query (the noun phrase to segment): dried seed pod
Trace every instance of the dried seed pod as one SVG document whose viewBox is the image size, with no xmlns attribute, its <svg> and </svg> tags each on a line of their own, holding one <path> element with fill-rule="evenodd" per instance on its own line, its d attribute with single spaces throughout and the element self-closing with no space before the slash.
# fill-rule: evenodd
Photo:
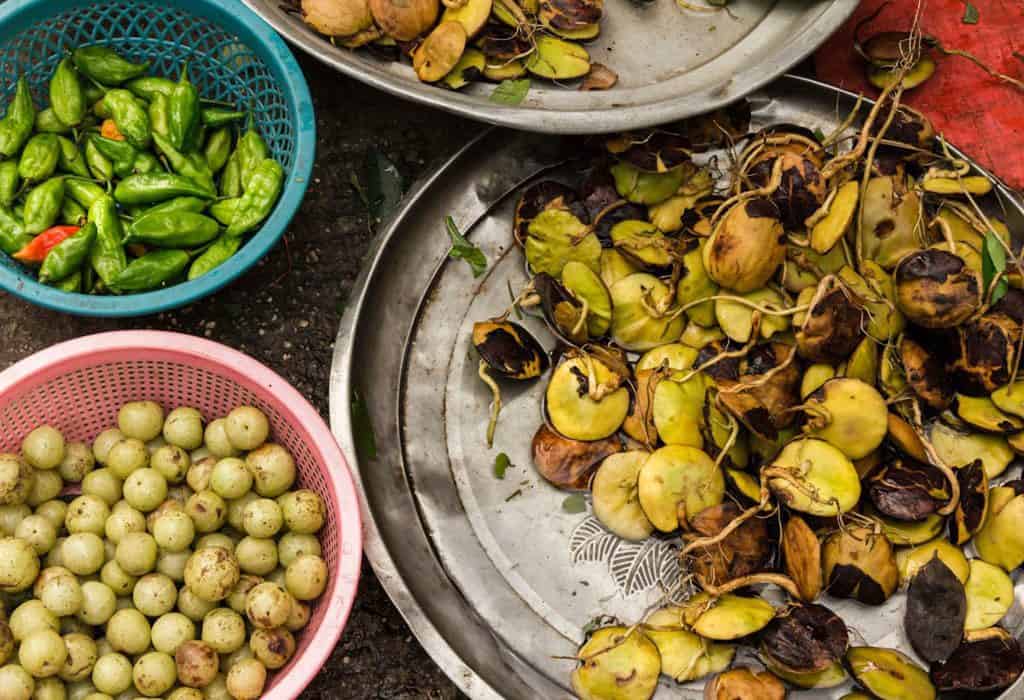
<svg viewBox="0 0 1024 700">
<path fill-rule="evenodd" d="M 899 352 L 906 380 L 915 394 L 929 406 L 937 410 L 943 410 L 949 406 L 953 398 L 953 390 L 946 371 L 945 363 L 925 347 L 925 345 L 908 336 L 904 336 L 899 344 Z"/>
<path fill-rule="evenodd" d="M 528 227 L 531 221 L 545 209 L 567 209 L 579 199 L 575 191 L 563 184 L 552 180 L 542 180 L 531 185 L 523 190 L 516 205 L 513 221 L 513 234 L 516 241 L 521 247 L 525 245 L 528 234 Z"/>
<path fill-rule="evenodd" d="M 1001 411 L 989 397 L 972 397 L 958 394 L 954 399 L 953 406 L 956 416 L 966 424 L 979 430 L 990 433 L 1007 435 L 1017 433 L 1024 429 L 1024 419 L 1012 414 Z"/>
<path fill-rule="evenodd" d="M 629 392 L 622 384 L 625 379 L 591 354 L 581 354 L 568 358 L 554 370 L 546 391 L 546 410 L 552 425 L 560 434 L 573 440 L 594 441 L 609 437 L 620 428 L 629 410 Z"/>
<path fill-rule="evenodd" d="M 761 700 L 783 700 L 786 695 L 786 688 L 780 680 L 766 670 L 756 673 L 745 667 L 740 667 L 716 675 L 705 687 L 704 694 L 704 700 L 735 700 L 747 698 Z"/>
<path fill-rule="evenodd" d="M 859 477 L 851 462 L 841 451 L 822 440 L 809 438 L 790 441 L 775 458 L 769 470 L 768 486 L 780 501 L 793 510 L 819 516 L 835 516 L 852 510 L 860 499 L 861 485 Z"/>
<path fill-rule="evenodd" d="M 465 49 L 468 37 L 464 25 L 457 21 L 444 21 L 437 25 L 413 53 L 413 66 L 418 78 L 424 82 L 437 82 L 450 72 L 458 63 Z"/>
<path fill-rule="evenodd" d="M 605 140 L 605 145 L 608 151 L 618 159 L 628 163 L 645 172 L 658 173 L 666 172 L 691 161 L 690 143 L 687 138 L 669 130 L 658 129 L 618 134 Z"/>
<path fill-rule="evenodd" d="M 938 556 L 934 557 L 922 567 L 910 583 L 904 620 L 904 626 L 911 644 L 919 656 L 930 662 L 945 661 L 958 647 L 963 636 L 966 613 L 966 598 L 962 584 Z"/>
<path fill-rule="evenodd" d="M 768 440 L 776 440 L 779 431 L 792 424 L 795 414 L 791 409 L 798 404 L 798 387 L 800 379 L 800 370 L 796 363 L 787 361 L 792 351 L 792 347 L 779 343 L 766 343 L 754 347 L 739 363 L 737 380 L 723 379 L 717 381 L 720 389 L 719 400 L 728 411 L 753 433 Z"/>
<path fill-rule="evenodd" d="M 789 607 L 777 615 L 762 632 L 760 651 L 772 665 L 796 673 L 810 673 L 823 671 L 844 657 L 849 641 L 846 625 L 840 617 L 824 606 L 815 604 L 802 604 Z"/>
<path fill-rule="evenodd" d="M 944 250 L 931 248 L 910 253 L 900 261 L 894 273 L 897 304 L 909 320 L 925 328 L 952 328 L 968 319 L 981 306 L 981 284 L 977 273 L 969 268 L 961 257 Z"/>
<path fill-rule="evenodd" d="M 884 399 L 874 387 L 858 379 L 843 377 L 828 380 L 808 397 L 804 404 L 804 411 L 808 417 L 803 429 L 809 435 L 823 439 L 840 450 L 851 459 L 861 459 L 880 446 L 888 431 L 888 410 Z"/>
<path fill-rule="evenodd" d="M 771 604 L 760 598 L 754 598 L 728 594 L 712 597 L 703 592 L 694 595 L 684 604 L 683 620 L 694 632 L 705 638 L 720 641 L 730 641 L 749 636 L 763 629 L 774 618 L 775 610 Z"/>
<path fill-rule="evenodd" d="M 800 326 L 796 334 L 797 347 L 800 356 L 812 362 L 836 365 L 846 359 L 856 348 L 863 336 L 866 318 L 862 306 L 852 293 L 834 277 L 830 276 L 823 279 L 812 295 L 812 305 L 801 321 L 799 317 L 793 319 Z"/>
<path fill-rule="evenodd" d="M 949 498 L 945 478 L 941 472 L 930 465 L 907 458 L 895 458 L 871 475 L 867 484 L 867 493 L 872 503 L 879 513 L 896 520 L 914 522 L 921 521 L 938 510 Z"/>
<path fill-rule="evenodd" d="M 867 506 L 864 513 L 877 520 L 881 526 L 882 532 L 893 545 L 899 547 L 919 545 L 932 540 L 939 536 L 945 524 L 945 518 L 936 514 L 932 514 L 917 522 L 902 521 L 891 518 L 875 511 L 871 506 Z"/>
<path fill-rule="evenodd" d="M 706 581 L 729 581 L 761 570 L 770 556 L 770 542 L 767 526 L 762 519 L 752 518 L 745 521 L 722 540 L 710 547 L 694 549 L 689 555 L 693 558 L 692 569 Z M 741 514 L 740 508 L 733 502 L 725 502 L 705 509 L 689 520 L 690 527 L 701 537 L 711 537 L 717 535 Z"/>
<path fill-rule="evenodd" d="M 944 537 L 936 539 L 908 549 L 902 549 L 897 552 L 896 559 L 901 585 L 908 585 L 926 564 L 934 557 L 941 559 L 944 565 L 949 568 L 961 583 L 966 582 L 969 574 L 969 565 L 961 549 L 951 544 Z"/>
<path fill-rule="evenodd" d="M 623 278 L 641 271 L 639 266 L 614 249 L 606 248 L 601 251 L 600 262 L 600 277 L 610 291 L 612 286 Z"/>
<path fill-rule="evenodd" d="M 936 692 L 926 672 L 918 666 L 915 662 L 898 650 L 878 647 L 850 647 L 847 653 L 846 660 L 854 679 L 876 697 L 885 700 L 935 700 Z"/>
<path fill-rule="evenodd" d="M 1015 597 L 1013 580 L 1001 569 L 980 559 L 969 560 L 970 572 L 964 590 L 966 598 L 966 613 L 964 628 L 967 632 L 987 629 L 999 623 L 1013 606 Z"/>
<path fill-rule="evenodd" d="M 385 35 L 398 41 L 412 41 L 432 27 L 438 17 L 440 3 L 436 0 L 369 0 L 369 6 L 375 22 Z"/>
<path fill-rule="evenodd" d="M 532 282 L 534 291 L 540 299 L 540 306 L 543 317 L 552 333 L 559 337 L 566 344 L 579 346 L 585 344 L 589 338 L 589 330 L 587 322 L 582 316 L 583 304 L 560 282 L 546 273 L 542 272 L 534 276 Z M 580 264 L 570 260 L 563 268 L 563 270 L 573 264 Z"/>
<path fill-rule="evenodd" d="M 957 327 L 956 353 L 950 367 L 951 378 L 958 391 L 973 396 L 990 394 L 1009 382 L 1011 370 L 1014 364 L 1021 331 L 1021 325 L 1006 314 L 991 312 Z"/>
<path fill-rule="evenodd" d="M 532 441 L 532 460 L 538 472 L 548 481 L 559 488 L 573 490 L 584 490 L 588 488 L 591 477 L 606 457 L 621 451 L 621 442 L 614 437 L 596 441 L 579 441 L 569 439 L 558 434 L 544 424 L 538 430 Z"/>
<path fill-rule="evenodd" d="M 596 472 L 591 485 L 594 515 L 608 530 L 629 541 L 643 541 L 655 530 L 640 506 L 638 495 L 638 479 L 641 468 L 649 456 L 648 451 L 634 450 L 610 455 L 604 458 Z"/>
<path fill-rule="evenodd" d="M 989 482 L 981 460 L 977 460 L 956 470 L 956 474 L 960 485 L 960 500 L 949 522 L 949 538 L 955 545 L 963 545 L 980 530 L 985 521 L 988 512 Z"/>
<path fill-rule="evenodd" d="M 601 244 L 597 237 L 575 214 L 565 209 L 547 208 L 540 212 L 529 224 L 527 228 L 528 233 L 525 245 L 525 256 L 533 273 L 545 272 L 557 279 L 560 278 L 563 267 L 570 259 L 584 263 L 596 272 L 599 271 L 599 261 L 601 253 Z"/>
<path fill-rule="evenodd" d="M 613 306 L 611 336 L 617 345 L 625 349 L 635 351 L 645 351 L 666 343 L 676 342 L 682 332 L 685 321 L 674 313 L 674 291 L 655 276 L 645 273 L 637 273 L 620 280 L 610 290 Z"/>
<path fill-rule="evenodd" d="M 673 124 L 672 130 L 686 138 L 693 152 L 704 152 L 710 149 L 727 147 L 731 142 L 740 140 L 749 130 L 751 118 L 751 106 L 748 100 L 742 99 L 714 111 L 682 120 Z"/>
<path fill-rule="evenodd" d="M 868 605 L 882 605 L 896 589 L 899 579 L 899 573 L 891 545 L 885 536 L 862 527 L 855 527 L 833 533 L 825 541 L 822 552 L 826 586 L 831 595 L 855 599 Z"/>
<path fill-rule="evenodd" d="M 658 648 L 661 659 L 661 672 L 678 683 L 686 683 L 727 669 L 735 656 L 736 646 L 730 644 L 714 643 L 704 639 L 685 628 L 682 618 L 684 613 L 682 608 L 671 606 L 658 610 L 648 617 L 643 627 L 644 634 L 652 640 Z"/>
<path fill-rule="evenodd" d="M 617 626 L 596 630 L 576 654 L 581 664 L 572 672 L 571 685 L 576 695 L 583 700 L 600 700 L 611 697 L 618 697 L 624 700 L 647 700 L 654 694 L 661 670 L 661 663 L 657 646 L 640 631 Z"/>
<path fill-rule="evenodd" d="M 849 181 L 838 188 L 833 196 L 823 206 L 826 213 L 812 226 L 810 234 L 810 244 L 812 249 L 818 253 L 823 254 L 833 249 L 837 243 L 841 240 L 853 222 L 856 213 L 860 192 L 860 187 L 858 181 Z"/>
<path fill-rule="evenodd" d="M 676 256 L 677 242 L 662 233 L 650 222 L 643 220 L 626 220 L 616 224 L 610 229 L 612 245 L 629 258 L 644 266 L 656 268 L 666 267 L 672 264 Z"/>
<path fill-rule="evenodd" d="M 493 0 L 467 0 L 459 6 L 446 7 L 441 18 L 441 23 L 448 21 L 454 21 L 462 24 L 468 37 L 473 37 L 485 26 L 491 14 L 493 7 Z"/>
<path fill-rule="evenodd" d="M 894 67 L 904 58 L 913 38 L 907 32 L 897 31 L 886 31 L 872 35 L 863 42 L 857 42 L 854 49 L 872 65 L 880 67 Z"/>
<path fill-rule="evenodd" d="M 1012 571 L 1024 563 L 1024 495 L 1019 495 L 1014 485 L 1004 485 L 991 488 L 989 494 L 989 513 L 981 529 L 974 538 L 974 543 L 980 557 L 987 562 L 999 566 L 1007 571 Z"/>
<path fill-rule="evenodd" d="M 934 60 L 926 55 L 919 59 L 903 77 L 901 83 L 903 90 L 910 90 L 922 84 L 931 78 L 937 68 Z M 899 79 L 900 71 L 892 68 L 870 67 L 867 71 L 867 79 L 875 87 L 880 90 L 886 90 Z"/>
<path fill-rule="evenodd" d="M 301 7 L 303 20 L 319 33 L 334 37 L 347 37 L 358 33 L 368 28 L 374 23 L 367 0 L 302 0 Z"/>
<path fill-rule="evenodd" d="M 653 369 L 642 369 L 638 367 L 635 372 L 635 386 L 633 390 L 630 411 L 623 424 L 622 429 L 629 437 L 651 448 L 657 445 L 658 439 L 657 425 L 654 420 L 653 405 L 655 393 L 659 384 L 666 376 L 666 372 Z"/>
<path fill-rule="evenodd" d="M 1024 382 L 1018 382 L 1003 386 L 991 393 L 991 398 L 994 404 L 1001 410 L 1007 413 L 1021 417 L 1024 417 Z"/>
<path fill-rule="evenodd" d="M 540 77 L 552 80 L 569 80 L 585 76 L 590 69 L 590 57 L 586 50 L 577 44 L 548 35 L 538 35 L 535 39 L 535 49 L 528 57 L 526 61 L 526 67 L 528 71 Z"/>
<path fill-rule="evenodd" d="M 972 694 L 999 691 L 1009 687 L 1024 673 L 1024 652 L 1015 638 L 1008 636 L 963 642 L 946 661 L 932 665 L 931 678 L 938 690 L 943 693 L 955 693 L 959 691 L 967 691 Z"/>
<path fill-rule="evenodd" d="M 822 575 L 821 544 L 813 531 L 800 516 L 792 515 L 784 527 L 781 538 L 781 546 L 786 574 L 795 582 L 804 602 L 813 602 L 821 592 L 823 584 Z"/>
<path fill-rule="evenodd" d="M 486 364 L 503 378 L 518 380 L 526 380 L 538 377 L 548 369 L 550 363 L 547 354 L 539 342 L 525 328 L 513 322 L 494 319 L 475 323 L 473 327 L 472 340 L 474 346 Z"/>
<path fill-rule="evenodd" d="M 842 662 L 838 661 L 821 671 L 809 673 L 796 673 L 783 669 L 765 658 L 764 662 L 767 670 L 787 683 L 801 689 L 826 689 L 836 687 L 846 682 L 848 677 Z M 842 700 L 848 700 L 847 696 L 843 696 Z"/>
<path fill-rule="evenodd" d="M 638 492 L 640 504 L 651 523 L 660 531 L 671 532 L 704 509 L 722 503 L 725 490 L 724 479 L 720 470 L 707 454 L 696 448 L 679 445 L 668 445 L 653 452 L 642 467 L 638 479 Z"/>
<path fill-rule="evenodd" d="M 683 445 L 703 449 L 704 441 L 702 430 L 703 416 L 702 410 L 706 402 L 707 383 L 704 374 L 694 374 L 676 379 L 670 378 L 658 383 L 654 391 L 651 412 L 658 436 L 668 445 Z"/>
<path fill-rule="evenodd" d="M 778 157 L 781 162 L 781 181 L 779 186 L 770 197 L 780 213 L 781 220 L 787 231 L 798 231 L 804 229 L 804 222 L 822 206 L 827 195 L 826 183 L 814 162 L 805 156 L 792 153 L 785 153 Z M 777 167 L 772 162 L 771 167 Z"/>
<path fill-rule="evenodd" d="M 896 110 L 890 123 L 883 136 L 886 140 L 893 141 L 921 149 L 930 151 L 934 144 L 936 133 L 934 126 L 927 116 L 905 104 L 900 104 Z M 872 126 L 871 133 L 876 136 L 883 125 L 882 120 L 878 120 Z M 913 154 L 900 152 L 901 157 L 908 158 L 913 158 Z M 883 106 L 883 110 L 891 106 L 887 101 Z"/>
<path fill-rule="evenodd" d="M 711 278 L 723 287 L 742 293 L 752 291 L 764 286 L 784 261 L 786 253 L 786 238 L 776 205 L 770 199 L 754 198 L 737 203 L 722 217 L 702 251 L 704 266 Z"/>
<path fill-rule="evenodd" d="M 921 198 L 914 189 L 914 183 L 901 172 L 894 175 L 874 177 L 869 180 L 862 194 L 863 213 L 859 231 L 862 244 L 862 257 L 872 260 L 886 270 L 892 269 L 906 255 L 918 249 L 923 215 Z"/>
<path fill-rule="evenodd" d="M 683 255 L 676 292 L 676 300 L 681 306 L 686 306 L 701 299 L 705 299 L 718 293 L 719 287 L 708 274 L 703 262 L 703 251 L 706 246 L 706 241 L 701 241 L 699 246 L 689 251 Z M 686 315 L 693 322 L 704 327 L 712 327 L 716 324 L 715 313 L 716 301 L 707 301 L 687 308 Z"/>
<path fill-rule="evenodd" d="M 846 265 L 837 274 L 861 302 L 868 316 L 867 335 L 877 341 L 885 341 L 898 335 L 905 328 L 905 318 L 895 304 L 895 290 L 891 275 L 873 261 L 863 260 L 859 272 Z"/>
<path fill-rule="evenodd" d="M 723 467 L 730 468 L 744 469 L 748 466 L 750 459 L 750 453 L 748 435 L 742 427 L 735 424 L 731 418 L 720 410 L 715 401 L 708 401 L 704 403 L 703 413 L 704 443 L 709 454 L 716 459 L 732 440 L 732 444 L 721 461 Z"/>
</svg>

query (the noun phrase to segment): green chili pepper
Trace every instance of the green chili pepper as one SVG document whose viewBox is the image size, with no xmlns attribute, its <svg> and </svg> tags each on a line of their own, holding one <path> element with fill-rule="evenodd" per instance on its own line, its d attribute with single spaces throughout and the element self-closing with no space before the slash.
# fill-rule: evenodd
<svg viewBox="0 0 1024 700">
<path fill-rule="evenodd" d="M 55 280 L 62 280 L 80 268 L 88 256 L 97 234 L 97 228 L 94 223 L 89 222 L 80 228 L 78 232 L 60 242 L 47 253 L 38 274 L 39 280 L 43 283 Z"/>
<path fill-rule="evenodd" d="M 201 120 L 204 125 L 215 128 L 227 125 L 233 122 L 243 120 L 247 116 L 247 112 L 234 111 L 218 108 L 205 108 L 201 110 Z"/>
<path fill-rule="evenodd" d="M 215 174 L 221 170 L 225 165 L 231 152 L 232 146 L 232 135 L 230 127 L 222 127 L 211 133 L 205 142 L 203 154 L 211 172 Z"/>
<path fill-rule="evenodd" d="M 50 83 L 49 91 L 51 107 L 59 120 L 69 126 L 75 126 L 81 123 L 86 113 L 86 105 L 85 98 L 79 78 L 68 56 L 59 62 Z"/>
<path fill-rule="evenodd" d="M 39 233 L 53 226 L 60 214 L 65 192 L 64 177 L 58 176 L 49 179 L 32 189 L 28 194 L 25 200 L 24 225 L 26 232 L 34 234 Z"/>
<path fill-rule="evenodd" d="M 144 76 L 129 81 L 125 86 L 129 90 L 138 97 L 146 100 L 152 102 L 157 95 L 163 95 L 165 98 L 170 96 L 175 86 L 175 82 L 166 78 L 154 76 Z"/>
<path fill-rule="evenodd" d="M 63 224 L 81 226 L 87 217 L 87 212 L 85 208 L 76 201 L 66 195 L 62 202 L 60 220 Z"/>
<path fill-rule="evenodd" d="M 82 154 L 76 143 L 65 137 L 61 136 L 57 136 L 58 145 L 60 150 L 58 164 L 59 169 L 67 173 L 87 178 L 91 177 L 88 167 Z"/>
<path fill-rule="evenodd" d="M 71 127 L 60 121 L 57 116 L 52 107 L 37 112 L 35 116 L 35 130 L 39 132 L 61 134 L 66 134 L 71 133 Z"/>
<path fill-rule="evenodd" d="M 20 177 L 18 171 L 18 163 L 12 160 L 0 162 L 0 205 L 5 206 L 9 206 L 14 200 L 18 192 L 20 181 Z"/>
<path fill-rule="evenodd" d="M 201 213 L 207 208 L 208 204 L 206 200 L 195 197 L 184 196 L 171 199 L 143 210 L 138 215 L 139 218 L 154 214 L 161 214 L 179 212 Z"/>
<path fill-rule="evenodd" d="M 130 91 L 122 89 L 112 89 L 106 94 L 101 103 L 104 111 L 109 112 L 109 118 L 113 119 L 119 131 L 130 144 L 140 149 L 144 149 L 149 146 L 151 139 L 151 133 L 149 117 L 147 111 Z"/>
<path fill-rule="evenodd" d="M 114 165 L 108 158 L 101 153 L 92 139 L 87 139 L 85 143 L 84 152 L 85 161 L 90 172 L 93 178 L 105 182 L 109 182 L 113 179 L 114 173 Z"/>
<path fill-rule="evenodd" d="M 11 256 L 33 240 L 33 234 L 26 232 L 22 222 L 7 206 L 0 206 L 0 249 Z"/>
<path fill-rule="evenodd" d="M 176 173 L 190 179 L 197 184 L 206 189 L 212 197 L 216 192 L 216 187 L 213 179 L 213 175 L 204 157 L 199 154 L 183 154 L 176 149 L 166 139 L 154 133 L 154 141 Z"/>
<path fill-rule="evenodd" d="M 68 293 L 77 293 L 81 291 L 83 274 L 80 269 L 74 272 L 63 279 L 49 283 L 56 289 Z"/>
<path fill-rule="evenodd" d="M 138 174 L 142 174 L 156 172 L 162 172 L 162 167 L 160 161 L 151 153 L 147 151 L 143 151 L 138 153 L 132 167 L 131 172 Z"/>
<path fill-rule="evenodd" d="M 130 62 L 108 47 L 100 45 L 93 45 L 76 48 L 72 54 L 73 61 L 79 70 L 85 75 L 95 81 L 105 85 L 118 85 L 126 81 L 144 75 L 150 66 L 149 62 L 138 64 Z"/>
<path fill-rule="evenodd" d="M 70 177 L 65 179 L 65 187 L 67 196 L 71 198 L 87 209 L 91 207 L 97 200 L 108 195 L 104 189 L 95 183 L 84 179 Z"/>
<path fill-rule="evenodd" d="M 45 133 L 32 136 L 26 144 L 21 154 L 18 165 L 19 176 L 23 179 L 30 182 L 38 182 L 46 179 L 51 176 L 56 169 L 60 153 L 60 147 L 55 134 Z"/>
<path fill-rule="evenodd" d="M 266 143 L 255 128 L 251 118 L 249 128 L 239 140 L 238 148 L 239 152 L 239 163 L 243 189 L 249 189 L 251 179 L 254 175 L 257 167 L 263 160 L 270 157 L 270 152 Z"/>
<path fill-rule="evenodd" d="M 187 64 L 183 69 L 181 77 L 168 98 L 168 115 L 169 141 L 175 149 L 183 151 L 191 150 L 199 122 L 199 94 L 188 78 L 188 68 Z"/>
<path fill-rule="evenodd" d="M 240 163 L 239 150 L 237 147 L 229 157 L 221 175 L 220 184 L 220 192 L 221 196 L 229 198 L 236 198 L 242 195 L 242 185 Z"/>
<path fill-rule="evenodd" d="M 189 264 L 190 256 L 185 250 L 160 250 L 145 255 L 133 261 L 114 279 L 108 285 L 113 292 L 138 292 L 150 290 L 160 287 L 181 275 Z"/>
<path fill-rule="evenodd" d="M 202 276 L 224 263 L 238 251 L 242 243 L 242 238 L 237 236 L 228 236 L 224 233 L 197 258 L 193 262 L 189 268 L 188 279 L 192 280 Z"/>
<path fill-rule="evenodd" d="M 210 214 L 218 221 L 225 226 L 230 225 L 241 198 L 222 199 L 217 201 L 209 207 Z"/>
<path fill-rule="evenodd" d="M 169 173 L 149 173 L 131 175 L 120 181 L 114 191 L 114 197 L 123 205 L 158 203 L 179 196 L 192 196 L 209 199 L 213 196 L 209 191 L 188 178 L 181 175 Z"/>
<path fill-rule="evenodd" d="M 247 187 L 238 204 L 225 234 L 232 236 L 241 236 L 259 225 L 271 212 L 282 190 L 284 178 L 283 168 L 271 158 L 265 158 L 255 169 Z"/>
<path fill-rule="evenodd" d="M 31 134 L 35 120 L 35 109 L 27 83 L 22 76 L 18 81 L 14 97 L 7 109 L 6 115 L 0 122 L 0 157 L 9 158 L 18 152 Z"/>
<path fill-rule="evenodd" d="M 90 252 L 90 264 L 101 280 L 109 287 L 111 283 L 127 266 L 127 260 L 122 243 L 123 236 L 121 224 L 114 200 L 108 196 L 103 196 L 95 201 L 89 209 L 88 220 L 96 226 L 96 238 Z"/>
<path fill-rule="evenodd" d="M 168 116 L 168 97 L 158 92 L 154 97 L 149 106 L 149 115 L 152 133 L 160 136 L 168 140 L 170 136 L 170 130 Z"/>
<path fill-rule="evenodd" d="M 90 81 L 86 81 L 83 86 L 83 94 L 87 105 L 91 107 L 103 99 L 107 89 Z"/>
<path fill-rule="evenodd" d="M 218 221 L 198 213 L 177 211 L 150 213 L 136 219 L 128 229 L 126 241 L 139 242 L 165 248 L 191 248 L 203 245 L 217 237 L 219 230 Z"/>
<path fill-rule="evenodd" d="M 126 141 L 118 141 L 93 134 L 89 139 L 100 153 L 112 162 L 114 173 L 119 177 L 124 177 L 133 172 L 133 168 L 140 151 Z"/>
</svg>

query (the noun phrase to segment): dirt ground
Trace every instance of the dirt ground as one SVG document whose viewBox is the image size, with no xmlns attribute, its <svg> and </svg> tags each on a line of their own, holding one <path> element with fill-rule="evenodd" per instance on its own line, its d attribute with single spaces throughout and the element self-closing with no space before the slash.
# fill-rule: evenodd
<svg viewBox="0 0 1024 700">
<path fill-rule="evenodd" d="M 328 417 L 328 380 L 334 340 L 347 296 L 369 248 L 372 235 L 367 209 L 350 182 L 352 174 L 360 175 L 366 150 L 376 147 L 389 158 L 410 181 L 429 172 L 483 127 L 384 95 L 336 73 L 305 56 L 299 56 L 315 101 L 318 136 L 317 161 L 305 200 L 283 241 L 257 266 L 219 294 L 177 311 L 131 321 L 71 318 L 30 305 L 0 293 L 0 367 L 5 367 L 54 343 L 95 332 L 142 328 L 178 331 L 208 337 L 250 354 L 281 374 Z M 302 697 L 313 699 L 453 699 L 461 696 L 417 643 L 364 560 L 361 588 L 349 624 L 326 666 Z"/>
</svg>

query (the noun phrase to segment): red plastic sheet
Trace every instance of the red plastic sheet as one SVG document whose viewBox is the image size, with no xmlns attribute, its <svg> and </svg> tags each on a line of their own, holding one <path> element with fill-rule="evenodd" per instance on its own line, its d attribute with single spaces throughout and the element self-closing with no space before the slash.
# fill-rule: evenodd
<svg viewBox="0 0 1024 700">
<path fill-rule="evenodd" d="M 1024 91 L 993 78 L 964 58 L 944 56 L 933 50 L 932 55 L 938 65 L 935 75 L 923 85 L 904 94 L 905 101 L 930 117 L 940 133 L 1016 189 L 1024 189 Z M 970 0 L 979 12 L 978 24 L 963 23 L 966 5 L 963 0 L 926 0 L 920 17 L 923 34 L 937 37 L 945 47 L 967 50 L 995 70 L 1024 82 L 1024 0 Z M 853 16 L 815 55 L 816 72 L 820 80 L 875 97 L 879 92 L 864 78 L 864 62 L 852 49 L 855 25 L 880 7 L 884 0 L 864 0 Z M 875 19 L 861 30 L 862 39 L 880 31 L 910 29 L 917 4 L 916 0 L 893 0 Z"/>
</svg>

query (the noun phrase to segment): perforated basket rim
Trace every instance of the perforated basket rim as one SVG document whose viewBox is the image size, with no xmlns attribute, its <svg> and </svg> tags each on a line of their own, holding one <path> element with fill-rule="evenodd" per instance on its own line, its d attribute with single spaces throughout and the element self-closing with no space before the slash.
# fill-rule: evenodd
<svg viewBox="0 0 1024 700">
<path fill-rule="evenodd" d="M 125 361 L 125 353 L 132 353 L 137 361 L 158 360 L 175 362 L 213 371 L 218 370 L 248 390 L 277 404 L 278 411 L 292 426 L 300 426 L 311 437 L 308 447 L 321 465 L 337 465 L 337 468 L 322 468 L 323 479 L 333 487 L 340 528 L 337 563 L 330 572 L 328 588 L 318 603 L 325 608 L 322 622 L 309 639 L 305 651 L 294 659 L 288 671 L 274 677 L 274 686 L 262 696 L 262 700 L 291 700 L 297 697 L 323 667 L 344 629 L 356 596 L 361 568 L 362 546 L 361 516 L 356 490 L 347 461 L 330 430 L 315 408 L 293 387 L 277 373 L 251 357 L 219 343 L 185 334 L 161 331 L 112 331 L 83 337 L 57 344 L 24 359 L 0 373 L 0 405 L 64 374 L 114 361 Z"/>
<path fill-rule="evenodd" d="M 202 17 L 234 35 L 264 61 L 284 95 L 287 108 L 296 118 L 294 155 L 292 168 L 286 175 L 284 190 L 272 213 L 257 232 L 228 261 L 201 277 L 152 292 L 122 296 L 105 296 L 67 293 L 40 283 L 31 275 L 20 269 L 0 266 L 0 289 L 36 305 L 74 315 L 100 317 L 128 317 L 149 315 L 184 306 L 216 292 L 240 276 L 264 257 L 283 235 L 300 206 L 310 179 L 315 158 L 316 136 L 315 118 L 310 91 L 302 70 L 288 46 L 268 23 L 239 0 L 160 0 L 161 4 Z M 44 18 L 94 4 L 93 0 L 0 0 L 0 42 L 4 42 Z"/>
</svg>

